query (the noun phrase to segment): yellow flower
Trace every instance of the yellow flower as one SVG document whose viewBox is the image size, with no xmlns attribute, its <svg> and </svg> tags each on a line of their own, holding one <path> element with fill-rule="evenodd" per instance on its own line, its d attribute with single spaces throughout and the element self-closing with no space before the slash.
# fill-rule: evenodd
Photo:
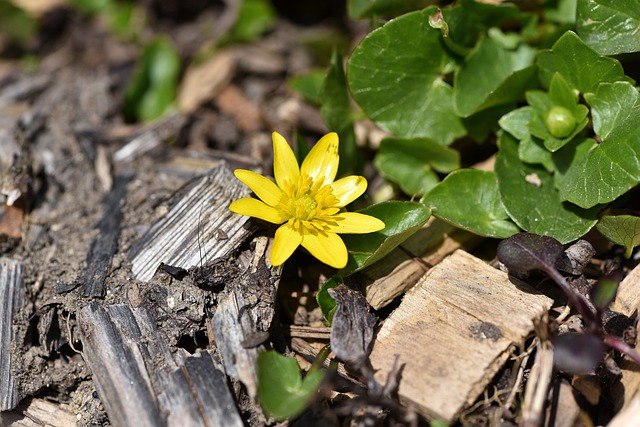
<svg viewBox="0 0 640 427">
<path fill-rule="evenodd" d="M 332 132 L 321 138 L 309 153 L 300 167 L 290 146 L 280 134 L 274 132 L 272 136 L 274 151 L 274 170 L 275 182 L 252 171 L 239 169 L 235 170 L 234 175 L 252 190 L 260 200 L 247 198 L 234 201 L 229 208 L 233 212 L 262 219 L 275 224 L 282 224 L 276 231 L 270 259 L 273 266 L 284 264 L 300 244 L 321 261 L 335 268 L 341 268 L 346 265 L 348 256 L 346 246 L 338 234 L 355 234 L 368 233 L 381 230 L 386 226 L 381 220 L 365 214 L 340 211 L 347 205 L 363 194 L 367 186 L 366 178 L 359 176 L 350 176 L 334 181 L 339 164 L 338 145 L 338 135 Z"/>
</svg>

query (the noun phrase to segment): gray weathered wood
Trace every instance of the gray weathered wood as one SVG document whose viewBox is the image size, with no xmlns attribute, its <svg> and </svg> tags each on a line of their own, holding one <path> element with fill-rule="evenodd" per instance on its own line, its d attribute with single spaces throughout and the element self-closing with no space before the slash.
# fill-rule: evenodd
<svg viewBox="0 0 640 427">
<path fill-rule="evenodd" d="M 12 360 L 11 347 L 14 340 L 14 334 L 12 328 L 12 320 L 15 313 L 22 307 L 24 299 L 23 272 L 23 267 L 21 262 L 4 257 L 0 258 L 0 314 L 0 411 L 13 409 L 21 399 L 15 379 L 11 372 L 12 364 Z"/>
<path fill-rule="evenodd" d="M 236 179 L 222 161 L 206 175 L 192 183 L 166 216 L 155 224 L 151 228 L 132 250 L 130 254 L 133 273 L 138 280 L 147 281 L 152 277 L 160 263 L 188 269 L 225 256 L 238 247 L 249 236 L 250 230 L 247 224 L 248 217 L 240 216 L 229 211 L 228 206 L 233 201 L 251 194 L 246 186 Z"/>
<path fill-rule="evenodd" d="M 259 350 L 265 347 L 261 344 L 269 338 L 269 330 L 273 317 L 277 283 L 281 268 L 269 268 L 265 265 L 264 254 L 266 247 L 266 238 L 258 237 L 253 262 L 229 284 L 221 294 L 212 321 L 216 344 L 220 353 L 226 374 L 235 379 L 239 380 L 245 385 L 250 396 L 255 399 L 257 392 L 257 384 L 256 361 Z"/>
<path fill-rule="evenodd" d="M 144 307 L 131 307 L 121 304 L 104 307 L 95 302 L 80 311 L 78 320 L 83 343 L 83 356 L 91 370 L 94 383 L 113 426 L 192 426 L 196 427 L 241 426 L 241 419 L 233 404 L 233 399 L 221 373 L 214 365 L 210 355 L 193 356 L 177 362 L 173 358 L 166 344 L 158 333 L 153 319 Z"/>
<path fill-rule="evenodd" d="M 105 196 L 104 203 L 104 214 L 98 226 L 100 233 L 97 238 L 93 241 L 89 252 L 86 261 L 87 268 L 82 272 L 77 280 L 82 286 L 82 293 L 84 296 L 99 297 L 103 297 L 106 291 L 104 284 L 113 256 L 116 252 L 122 214 L 121 213 L 120 205 L 126 193 L 126 187 L 132 176 L 131 174 L 117 176 L 113 189 Z"/>
<path fill-rule="evenodd" d="M 405 364 L 399 390 L 400 399 L 413 407 L 421 414 L 452 422 L 466 405 L 471 404 L 486 387 L 509 356 L 515 344 L 522 344 L 525 338 L 533 329 L 533 319 L 540 316 L 551 307 L 551 300 L 519 282 L 511 281 L 507 275 L 459 249 L 429 271 L 404 297 L 402 302 L 384 323 L 377 336 L 371 356 L 373 367 L 379 370 L 376 376 L 383 382 L 398 356 L 400 363 Z"/>
</svg>

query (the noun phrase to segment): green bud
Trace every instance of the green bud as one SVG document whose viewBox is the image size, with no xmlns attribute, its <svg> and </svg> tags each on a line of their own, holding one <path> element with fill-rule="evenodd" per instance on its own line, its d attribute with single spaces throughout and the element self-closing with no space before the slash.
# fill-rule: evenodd
<svg viewBox="0 0 640 427">
<path fill-rule="evenodd" d="M 549 132 L 553 137 L 560 138 L 567 138 L 573 131 L 577 124 L 576 119 L 571 111 L 564 107 L 558 106 L 553 106 L 547 113 L 545 117 L 545 124 Z"/>
</svg>

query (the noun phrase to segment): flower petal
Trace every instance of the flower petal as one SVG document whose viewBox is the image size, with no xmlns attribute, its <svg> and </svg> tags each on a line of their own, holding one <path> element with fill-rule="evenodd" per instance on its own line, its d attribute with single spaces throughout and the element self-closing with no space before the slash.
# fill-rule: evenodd
<svg viewBox="0 0 640 427">
<path fill-rule="evenodd" d="M 271 251 L 270 259 L 273 266 L 278 266 L 284 263 L 293 253 L 303 240 L 302 234 L 294 229 L 288 222 L 277 229 Z"/>
<path fill-rule="evenodd" d="M 339 146 L 339 139 L 337 133 L 331 132 L 322 137 L 311 150 L 304 160 L 300 169 L 303 176 L 311 176 L 315 182 L 320 182 L 327 184 L 333 182 L 337 173 L 339 162 L 338 148 Z"/>
<path fill-rule="evenodd" d="M 367 187 L 367 182 L 365 177 L 352 175 L 338 180 L 331 184 L 332 194 L 338 201 L 337 207 L 343 207 L 352 202 L 365 192 Z"/>
<path fill-rule="evenodd" d="M 327 231 L 329 232 L 343 234 L 361 234 L 379 231 L 385 228 L 385 223 L 379 219 L 372 216 L 353 212 L 345 212 L 325 218 L 317 218 L 326 221 Z"/>
<path fill-rule="evenodd" d="M 300 171 L 297 160 L 293 151 L 285 139 L 278 132 L 273 132 L 272 136 L 274 152 L 274 175 L 276 180 L 277 186 L 284 190 L 285 190 L 285 182 L 289 181 L 290 184 L 297 185 L 299 179 Z"/>
<path fill-rule="evenodd" d="M 251 198 L 244 198 L 233 202 L 229 207 L 230 210 L 235 213 L 262 219 L 271 223 L 280 224 L 288 219 L 282 217 L 279 211 L 259 200 Z"/>
<path fill-rule="evenodd" d="M 340 269 L 346 265 L 348 258 L 347 250 L 345 245 L 341 238 L 336 233 L 324 233 L 312 232 L 304 235 L 302 242 L 302 246 L 310 252 L 311 254 L 322 262 L 332 267 Z"/>
<path fill-rule="evenodd" d="M 270 206 L 276 206 L 282 197 L 282 190 L 271 180 L 259 174 L 249 170 L 236 169 L 233 174 L 242 182 L 246 185 L 263 201 Z"/>
</svg>

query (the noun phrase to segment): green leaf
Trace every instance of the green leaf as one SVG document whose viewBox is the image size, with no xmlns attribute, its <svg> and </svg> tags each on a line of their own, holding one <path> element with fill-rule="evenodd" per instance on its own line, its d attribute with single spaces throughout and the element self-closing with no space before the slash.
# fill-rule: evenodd
<svg viewBox="0 0 640 427">
<path fill-rule="evenodd" d="M 459 0 L 453 8 L 449 9 L 444 9 L 443 13 L 450 29 L 450 37 L 454 43 L 464 46 L 473 46 L 481 36 L 483 34 L 493 27 L 501 27 L 505 22 L 516 23 L 525 26 L 534 16 L 522 13 L 514 4 L 493 4 L 471 0 Z"/>
<path fill-rule="evenodd" d="M 334 276 L 325 281 L 321 288 L 318 292 L 316 296 L 316 300 L 320 308 L 326 323 L 330 325 L 332 321 L 337 308 L 337 303 L 329 293 L 328 290 L 336 287 L 344 281 L 338 276 Z"/>
<path fill-rule="evenodd" d="M 275 351 L 265 351 L 258 354 L 257 362 L 258 384 L 258 398 L 266 414 L 278 420 L 292 419 L 302 413 L 316 394 L 317 390 L 324 378 L 324 372 L 320 370 L 311 372 L 302 379 L 300 369 L 295 359 L 281 355 Z"/>
<path fill-rule="evenodd" d="M 591 300 L 598 309 L 603 310 L 608 307 L 615 298 L 620 281 L 621 275 L 614 273 L 601 278 L 591 289 L 590 294 Z M 640 226 L 638 229 L 638 233 L 640 233 Z M 629 250 L 629 257 L 631 253 Z"/>
<path fill-rule="evenodd" d="M 455 75 L 454 82 L 454 97 L 456 110 L 460 116 L 466 117 L 480 110 L 498 105 L 511 103 L 523 99 L 525 91 L 531 89 L 536 86 L 536 68 L 531 65 L 536 51 L 524 44 L 519 50 L 508 50 L 499 46 L 492 38 L 483 38 L 465 59 Z"/>
<path fill-rule="evenodd" d="M 335 49 L 331 59 L 331 64 L 321 90 L 321 106 L 320 111 L 327 126 L 330 130 L 337 132 L 340 136 L 339 152 L 340 162 L 338 173 L 342 175 L 350 172 L 360 173 L 364 162 L 356 143 L 356 138 L 353 124 L 354 120 L 343 67 L 342 55 Z"/>
<path fill-rule="evenodd" d="M 556 8 L 550 8 L 545 3 L 544 14 L 546 19 L 560 24 L 564 24 L 574 26 L 576 21 L 576 5 L 579 0 L 558 0 Z"/>
<path fill-rule="evenodd" d="M 633 85 L 627 82 L 616 82 L 614 83 L 604 83 L 599 85 L 595 93 L 585 94 L 585 98 L 591 107 L 591 111 L 594 131 L 600 139 L 605 139 L 616 126 L 628 119 L 631 114 L 640 107 L 640 101 L 638 91 Z"/>
<path fill-rule="evenodd" d="M 533 137 L 529 137 L 520 141 L 518 148 L 518 155 L 521 161 L 525 163 L 538 164 L 543 165 L 546 170 L 551 172 L 555 170 L 555 166 L 553 160 L 551 152 L 545 148 L 541 140 Z"/>
<path fill-rule="evenodd" d="M 37 22 L 22 9 L 15 5 L 10 1 L 4 0 L 0 0 L 0 37 L 5 37 L 11 41 L 20 44 L 24 44 L 30 41 L 36 35 L 37 29 Z M 0 45 L 4 45 L 1 40 Z"/>
<path fill-rule="evenodd" d="M 597 220 L 597 210 L 583 210 L 571 204 L 562 202 L 558 191 L 555 187 L 552 175 L 543 168 L 522 163 L 518 156 L 518 145 L 516 140 L 508 134 L 504 133 L 499 136 L 499 153 L 496 160 L 495 171 L 502 202 L 509 215 L 518 226 L 531 233 L 551 236 L 563 243 L 571 242 L 587 233 L 595 224 Z"/>
<path fill-rule="evenodd" d="M 288 82 L 289 87 L 303 97 L 306 101 L 320 106 L 321 100 L 322 87 L 325 79 L 325 70 L 314 70 L 309 73 L 292 77 Z"/>
<path fill-rule="evenodd" d="M 346 267 L 339 271 L 340 275 L 344 277 L 368 266 L 381 259 L 422 227 L 425 222 L 430 218 L 431 211 L 422 204 L 415 202 L 391 201 L 373 205 L 358 212 L 376 217 L 382 220 L 386 226 L 383 230 L 373 233 L 358 235 L 341 235 L 349 251 L 349 260 Z"/>
<path fill-rule="evenodd" d="M 598 223 L 596 227 L 603 235 L 615 243 L 625 247 L 625 255 L 628 259 L 631 256 L 633 249 L 640 244 L 640 217 L 631 215 L 603 215 Z"/>
<path fill-rule="evenodd" d="M 107 11 L 108 9 L 112 7 L 114 3 L 113 0 L 71 0 L 72 5 L 79 9 L 81 11 L 87 14 L 91 14 L 91 15 Z"/>
<path fill-rule="evenodd" d="M 458 151 L 442 146 L 438 142 L 425 138 L 408 139 L 394 138 L 387 138 L 382 141 L 375 159 L 375 165 L 385 178 L 399 185 L 402 190 L 409 195 L 421 195 L 428 191 L 440 181 L 434 170 L 441 173 L 449 172 L 460 167 L 460 159 Z"/>
<path fill-rule="evenodd" d="M 130 121 L 140 120 L 145 121 L 151 120 L 161 116 L 173 109 L 176 90 L 177 80 L 181 66 L 180 58 L 171 44 L 168 40 L 160 38 L 146 45 L 135 71 L 133 78 L 125 90 L 124 97 L 125 101 L 124 110 L 125 118 Z"/>
<path fill-rule="evenodd" d="M 611 202 L 635 186 L 640 182 L 640 141 L 638 137 L 638 123 L 640 123 L 640 108 L 635 107 L 627 118 L 610 132 L 605 140 L 598 144 L 593 144 L 588 152 L 572 162 L 563 178 L 557 183 L 561 198 L 584 208 L 590 208 L 597 205 Z"/>
<path fill-rule="evenodd" d="M 462 169 L 449 174 L 445 179 L 425 196 L 422 201 L 433 210 L 433 215 L 458 227 L 486 237 L 505 238 L 521 230 L 509 219 L 500 199 L 496 184 L 496 180 L 493 172 L 468 169 Z"/>
<path fill-rule="evenodd" d="M 451 87 L 443 81 L 442 73 L 450 68 L 451 59 L 442 45 L 440 31 L 429 26 L 429 16 L 437 10 L 433 6 L 422 11 L 409 13 L 391 21 L 370 33 L 355 49 L 348 63 L 348 80 L 352 95 L 368 117 L 381 127 L 402 138 L 426 137 L 447 145 L 465 134 L 464 126 L 453 108 L 453 95 Z"/>
<path fill-rule="evenodd" d="M 248 41 L 255 40 L 274 25 L 277 17 L 271 3 L 265 0 L 242 0 L 238 14 L 237 20 L 227 36 L 228 39 L 235 41 Z"/>
<path fill-rule="evenodd" d="M 529 106 L 513 110 L 507 114 L 506 114 L 498 121 L 501 128 L 519 140 L 523 140 L 530 137 L 530 133 L 527 126 L 535 114 L 535 112 L 533 108 Z"/>
<path fill-rule="evenodd" d="M 348 0 L 348 10 L 349 16 L 355 19 L 371 18 L 378 16 L 396 16 L 409 11 L 419 9 L 425 6 L 428 2 L 424 0 Z"/>
<path fill-rule="evenodd" d="M 575 33 L 568 31 L 555 43 L 551 50 L 540 53 L 538 59 L 538 64 L 540 72 L 539 76 L 544 86 L 549 87 L 552 78 L 555 73 L 560 73 L 572 87 L 582 93 L 595 92 L 599 84 L 603 82 L 628 81 L 620 64 L 617 60 L 602 56 L 586 45 Z"/>
<path fill-rule="evenodd" d="M 636 1 L 612 0 L 579 0 L 577 10 L 577 31 L 581 38 L 593 49 L 603 55 L 610 55 L 640 51 L 640 33 L 638 29 L 640 25 L 640 3 Z"/>
</svg>

